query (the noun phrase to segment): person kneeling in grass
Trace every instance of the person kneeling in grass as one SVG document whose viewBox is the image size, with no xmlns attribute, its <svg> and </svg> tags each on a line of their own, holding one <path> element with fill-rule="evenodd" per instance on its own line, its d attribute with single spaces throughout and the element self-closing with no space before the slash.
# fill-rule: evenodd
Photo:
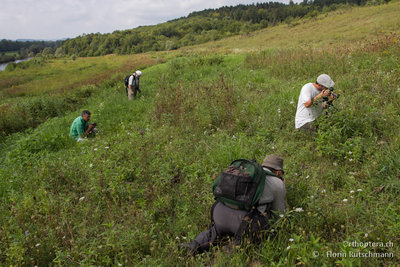
<svg viewBox="0 0 400 267">
<path fill-rule="evenodd" d="M 77 117 L 73 122 L 70 129 L 70 135 L 71 137 L 79 142 L 85 140 L 84 138 L 90 135 L 90 136 L 94 136 L 98 131 L 95 127 L 97 123 L 89 123 L 90 118 L 91 114 L 89 110 L 84 110 L 81 116 Z"/>
</svg>

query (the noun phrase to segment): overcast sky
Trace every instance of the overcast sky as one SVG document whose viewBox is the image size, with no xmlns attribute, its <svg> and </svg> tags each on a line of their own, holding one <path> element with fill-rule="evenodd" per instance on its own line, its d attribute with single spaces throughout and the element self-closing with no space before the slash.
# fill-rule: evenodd
<svg viewBox="0 0 400 267">
<path fill-rule="evenodd" d="M 184 16 L 187 16 L 190 12 L 203 10 L 209 8 L 216 8 L 224 6 L 233 6 L 239 4 L 250 4 L 258 2 L 269 2 L 260 0 L 256 1 L 252 0 L 135 0 L 0 0 L 0 39 L 48 39 L 72 38 L 85 33 L 108 33 L 117 30 L 122 30 L 135 28 L 139 26 L 149 25 L 153 25 Z M 274 0 L 278 2 L 288 3 L 290 0 Z"/>
</svg>

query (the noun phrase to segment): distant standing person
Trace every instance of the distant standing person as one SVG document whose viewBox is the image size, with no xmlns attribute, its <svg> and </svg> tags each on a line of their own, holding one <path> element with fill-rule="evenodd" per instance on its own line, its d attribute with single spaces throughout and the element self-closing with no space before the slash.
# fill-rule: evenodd
<svg viewBox="0 0 400 267">
<path fill-rule="evenodd" d="M 140 86 L 139 88 L 140 77 L 142 74 L 143 73 L 139 70 L 136 71 L 136 72 L 132 74 L 129 78 L 127 92 L 129 101 L 130 100 L 132 100 L 132 94 L 134 98 L 136 98 L 137 92 L 141 93 Z"/>
<path fill-rule="evenodd" d="M 81 116 L 77 117 L 73 122 L 70 129 L 70 135 L 71 137 L 79 142 L 85 140 L 84 138 L 91 134 L 95 135 L 98 132 L 96 128 L 95 129 L 96 123 L 89 123 L 90 118 L 91 114 L 89 110 L 84 110 Z"/>
<path fill-rule="evenodd" d="M 327 74 L 321 74 L 314 83 L 309 83 L 305 84 L 302 88 L 299 96 L 296 115 L 295 120 L 295 128 L 304 130 L 312 132 L 316 131 L 316 127 L 313 123 L 320 115 L 323 109 L 327 108 L 327 104 L 320 99 L 327 97 L 330 102 L 336 99 L 335 95 L 330 92 L 329 88 L 333 87 L 335 83 L 333 81 Z"/>
</svg>

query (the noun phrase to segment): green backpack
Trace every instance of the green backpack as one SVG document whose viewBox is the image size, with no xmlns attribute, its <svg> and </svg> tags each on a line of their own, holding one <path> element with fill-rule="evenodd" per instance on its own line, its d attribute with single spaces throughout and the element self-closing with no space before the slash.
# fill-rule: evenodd
<svg viewBox="0 0 400 267">
<path fill-rule="evenodd" d="M 228 169 L 227 169 L 221 173 L 212 186 L 214 196 L 216 200 L 228 204 L 236 209 L 245 210 L 250 211 L 253 206 L 257 206 L 259 200 L 264 190 L 266 175 L 277 176 L 269 171 L 265 171 L 260 164 L 255 161 L 244 159 L 239 159 L 232 162 Z"/>
</svg>

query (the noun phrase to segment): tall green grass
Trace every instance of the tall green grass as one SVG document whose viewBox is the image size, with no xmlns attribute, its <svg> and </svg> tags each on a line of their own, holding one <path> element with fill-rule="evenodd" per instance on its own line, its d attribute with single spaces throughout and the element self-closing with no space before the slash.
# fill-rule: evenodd
<svg viewBox="0 0 400 267">
<path fill-rule="evenodd" d="M 244 55 L 213 55 L 189 54 L 146 69 L 142 77 L 142 94 L 136 101 L 127 101 L 121 81 L 97 89 L 77 111 L 47 121 L 33 130 L 9 136 L 1 146 L 0 215 L 0 262 L 7 265 L 187 265 L 250 265 L 283 266 L 294 265 L 319 266 L 326 265 L 361 266 L 396 265 L 399 260 L 399 167 L 400 163 L 398 126 L 400 121 L 399 106 L 399 44 L 395 35 L 390 35 L 357 50 L 347 51 L 341 49 L 329 51 L 295 50 L 270 50 Z M 191 240 L 209 224 L 209 208 L 213 202 L 211 186 L 218 173 L 233 160 L 240 157 L 262 160 L 266 153 L 281 155 L 285 160 L 288 212 L 274 227 L 274 231 L 260 244 L 245 247 L 227 255 L 218 249 L 192 258 L 186 258 L 177 250 L 177 244 Z M 334 109 L 319 119 L 319 131 L 312 136 L 294 130 L 294 119 L 299 91 L 304 83 L 313 81 L 322 72 L 328 72 L 335 79 L 339 96 Z M 76 143 L 68 137 L 69 125 L 82 109 L 89 109 L 100 130 L 98 136 L 83 143 Z M 329 250 L 335 253 L 366 252 L 394 253 L 392 258 L 328 257 Z M 393 247 L 350 247 L 343 245 L 352 242 L 394 242 Z"/>
</svg>

